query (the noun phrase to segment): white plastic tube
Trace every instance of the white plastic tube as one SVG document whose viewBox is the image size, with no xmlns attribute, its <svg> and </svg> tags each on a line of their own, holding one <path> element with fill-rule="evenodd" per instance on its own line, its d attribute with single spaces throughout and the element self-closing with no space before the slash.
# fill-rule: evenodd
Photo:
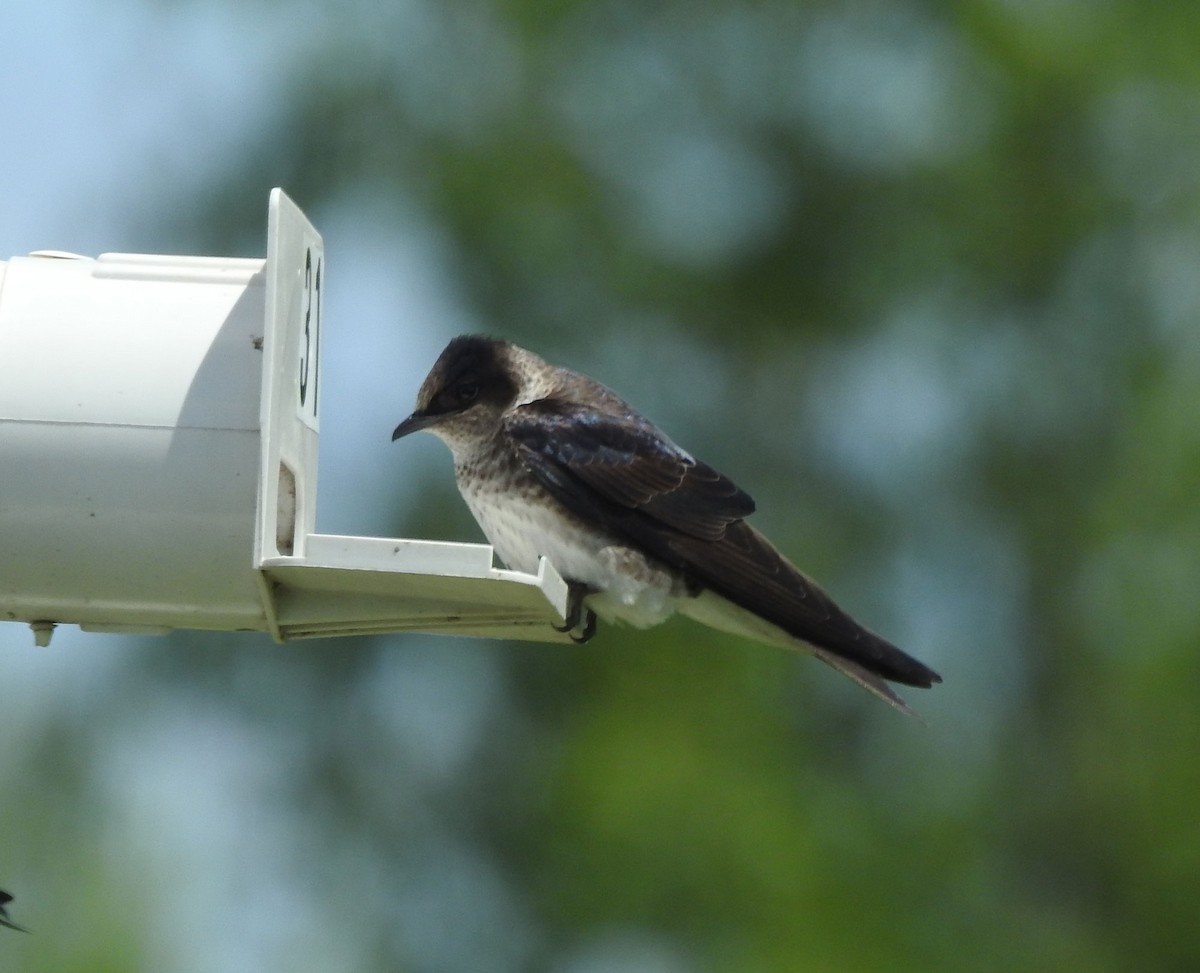
<svg viewBox="0 0 1200 973">
<path fill-rule="evenodd" d="M 0 591 L 6 616 L 29 621 L 43 619 L 131 629 L 140 626 L 262 628 L 263 608 L 250 565 L 255 517 L 264 294 L 263 260 L 110 254 L 94 260 L 33 256 L 9 260 L 0 291 Z"/>
</svg>

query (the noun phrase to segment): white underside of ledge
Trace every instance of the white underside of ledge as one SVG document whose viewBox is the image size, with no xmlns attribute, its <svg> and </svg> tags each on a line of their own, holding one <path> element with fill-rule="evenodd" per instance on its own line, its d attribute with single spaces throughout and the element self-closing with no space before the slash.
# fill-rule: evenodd
<svg viewBox="0 0 1200 973">
<path fill-rule="evenodd" d="M 265 557 L 260 565 L 271 633 L 279 641 L 301 638 L 412 631 L 568 643 L 570 637 L 553 629 L 563 624 L 568 598 L 567 584 L 544 558 L 536 575 L 496 568 L 490 545 L 314 534 L 306 536 L 303 556 Z"/>
</svg>

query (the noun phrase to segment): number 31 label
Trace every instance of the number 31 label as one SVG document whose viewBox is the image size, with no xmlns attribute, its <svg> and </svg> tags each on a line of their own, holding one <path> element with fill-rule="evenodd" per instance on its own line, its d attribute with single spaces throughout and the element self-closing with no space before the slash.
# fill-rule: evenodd
<svg viewBox="0 0 1200 973">
<path fill-rule="evenodd" d="M 300 356 L 298 382 L 298 414 L 302 421 L 314 430 L 318 430 L 319 374 L 321 325 L 322 315 L 323 257 L 322 250 L 306 247 L 301 310 L 303 317 L 300 339 Z"/>
</svg>

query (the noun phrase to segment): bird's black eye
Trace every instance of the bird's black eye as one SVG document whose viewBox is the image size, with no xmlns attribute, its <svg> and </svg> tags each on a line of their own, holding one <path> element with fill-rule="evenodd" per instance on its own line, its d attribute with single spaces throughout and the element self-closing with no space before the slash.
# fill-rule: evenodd
<svg viewBox="0 0 1200 973">
<path fill-rule="evenodd" d="M 466 405 L 473 401 L 479 394 L 479 385 L 477 382 L 465 381 L 456 385 L 453 391 L 454 396 L 461 405 Z"/>
</svg>

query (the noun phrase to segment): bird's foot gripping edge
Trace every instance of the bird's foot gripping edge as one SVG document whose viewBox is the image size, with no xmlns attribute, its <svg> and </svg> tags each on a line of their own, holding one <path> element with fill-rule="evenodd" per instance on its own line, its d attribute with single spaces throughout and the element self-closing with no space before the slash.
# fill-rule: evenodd
<svg viewBox="0 0 1200 973">
<path fill-rule="evenodd" d="M 570 634 L 571 639 L 578 644 L 584 644 L 593 637 L 597 629 L 597 615 L 584 604 L 584 599 L 594 591 L 587 585 L 581 582 L 569 581 L 568 586 L 567 612 L 564 619 L 565 624 L 561 627 L 556 625 L 551 626 L 557 631 Z M 580 629 L 579 633 L 575 635 L 575 629 Z"/>
</svg>

